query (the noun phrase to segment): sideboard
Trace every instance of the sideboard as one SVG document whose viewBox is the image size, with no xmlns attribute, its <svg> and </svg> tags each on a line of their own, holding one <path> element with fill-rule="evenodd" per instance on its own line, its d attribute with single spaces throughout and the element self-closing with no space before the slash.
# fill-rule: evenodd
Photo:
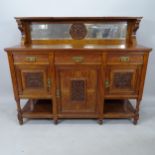
<svg viewBox="0 0 155 155">
<path fill-rule="evenodd" d="M 20 124 L 23 124 L 23 118 L 36 119 L 52 119 L 56 125 L 60 119 L 65 119 L 69 118 L 74 119 L 78 118 L 83 119 L 97 119 L 101 125 L 105 118 L 116 119 L 131 119 L 135 125 L 139 118 L 139 109 L 142 98 L 148 59 L 151 48 L 147 48 L 137 44 L 136 33 L 142 18 L 140 17 L 15 17 L 18 27 L 21 32 L 21 43 L 16 46 L 5 48 L 8 56 L 9 63 L 12 80 L 15 99 L 17 104 L 18 118 Z M 27 99 L 27 101 L 23 107 L 20 103 L 22 99 Z M 136 102 L 131 103 L 131 99 Z"/>
</svg>

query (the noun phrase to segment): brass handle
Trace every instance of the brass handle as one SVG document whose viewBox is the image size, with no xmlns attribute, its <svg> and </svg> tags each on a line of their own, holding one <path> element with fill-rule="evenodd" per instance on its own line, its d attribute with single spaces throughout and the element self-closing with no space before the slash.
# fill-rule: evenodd
<svg viewBox="0 0 155 155">
<path fill-rule="evenodd" d="M 49 89 L 50 87 L 51 89 L 51 79 L 48 79 L 47 84 Z"/>
<path fill-rule="evenodd" d="M 106 88 L 110 87 L 110 84 L 108 80 L 105 81 L 105 86 Z"/>
<path fill-rule="evenodd" d="M 29 62 L 35 62 L 36 61 L 36 57 L 34 56 L 28 56 L 30 57 L 26 57 L 26 61 Z"/>
<path fill-rule="evenodd" d="M 76 56 L 72 57 L 73 61 L 77 63 L 80 63 L 84 61 L 84 57 L 80 56 Z"/>
<path fill-rule="evenodd" d="M 120 56 L 120 61 L 123 62 L 129 62 L 130 60 L 131 59 L 127 56 L 122 56 L 121 58 Z"/>
<path fill-rule="evenodd" d="M 60 90 L 58 88 L 56 91 L 56 97 L 59 98 L 60 98 Z"/>
</svg>

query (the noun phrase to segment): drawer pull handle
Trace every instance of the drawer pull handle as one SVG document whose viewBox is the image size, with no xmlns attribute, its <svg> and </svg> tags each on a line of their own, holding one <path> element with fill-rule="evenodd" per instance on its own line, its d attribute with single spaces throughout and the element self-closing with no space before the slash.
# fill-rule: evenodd
<svg viewBox="0 0 155 155">
<path fill-rule="evenodd" d="M 48 88 L 51 88 L 51 79 L 48 79 L 47 84 L 48 84 Z"/>
<path fill-rule="evenodd" d="M 121 58 L 120 56 L 120 61 L 123 62 L 129 62 L 130 60 L 131 59 L 127 56 L 122 56 Z"/>
<path fill-rule="evenodd" d="M 84 57 L 80 56 L 76 56 L 72 57 L 73 61 L 77 63 L 82 63 L 84 61 Z"/>
<path fill-rule="evenodd" d="M 108 80 L 105 80 L 105 86 L 106 88 L 110 87 L 110 84 Z"/>
<path fill-rule="evenodd" d="M 26 61 L 29 62 L 36 62 L 36 57 L 32 56 L 28 57 L 26 57 Z"/>
<path fill-rule="evenodd" d="M 56 92 L 56 97 L 59 98 L 60 98 L 60 89 L 57 89 Z"/>
</svg>

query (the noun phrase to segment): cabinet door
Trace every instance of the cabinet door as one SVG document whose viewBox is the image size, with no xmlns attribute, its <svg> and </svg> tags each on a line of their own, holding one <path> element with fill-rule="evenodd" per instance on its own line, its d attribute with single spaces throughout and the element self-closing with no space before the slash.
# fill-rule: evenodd
<svg viewBox="0 0 155 155">
<path fill-rule="evenodd" d="M 57 91 L 58 91 L 57 97 L 59 98 L 59 112 L 62 113 L 82 113 L 86 114 L 91 113 L 96 113 L 97 111 L 97 100 L 98 84 L 97 86 L 98 80 L 98 70 L 96 69 L 84 68 L 83 66 L 81 69 L 77 67 L 75 67 L 71 68 L 71 67 L 64 68 L 60 67 L 62 68 L 57 69 L 57 74 L 58 86 L 59 86 Z"/>
<path fill-rule="evenodd" d="M 114 94 L 123 95 L 136 95 L 138 92 L 138 86 L 140 81 L 140 77 L 141 67 L 137 65 L 133 66 L 124 66 L 114 65 L 116 66 L 111 66 L 107 67 L 106 73 L 106 77 L 105 84 L 106 94 L 110 95 Z"/>
<path fill-rule="evenodd" d="M 49 67 L 47 66 L 42 66 L 36 65 L 38 66 L 32 65 L 34 66 L 26 65 L 20 65 L 15 67 L 16 69 L 16 74 L 18 85 L 19 94 L 23 96 L 24 97 L 40 97 L 40 94 L 43 97 L 50 94 L 51 81 L 49 73 Z"/>
</svg>

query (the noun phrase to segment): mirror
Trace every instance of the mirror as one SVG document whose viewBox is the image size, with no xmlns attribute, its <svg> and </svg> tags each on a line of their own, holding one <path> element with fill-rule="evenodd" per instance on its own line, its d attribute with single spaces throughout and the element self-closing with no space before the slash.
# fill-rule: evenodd
<svg viewBox="0 0 155 155">
<path fill-rule="evenodd" d="M 127 22 L 107 22 L 105 23 L 86 23 L 84 24 L 86 28 L 87 32 L 87 33 L 84 39 L 124 39 L 126 38 L 127 28 Z M 31 39 L 34 40 L 63 40 L 68 39 L 66 40 L 71 40 L 72 38 L 70 34 L 70 27 L 73 25 L 70 23 L 32 23 L 30 27 L 31 29 Z"/>
<path fill-rule="evenodd" d="M 122 22 L 118 23 L 110 23 L 94 24 L 86 24 L 87 30 L 88 30 L 87 37 L 85 38 L 92 39 L 125 39 L 126 37 L 127 27 L 127 23 L 125 22 Z"/>
</svg>

